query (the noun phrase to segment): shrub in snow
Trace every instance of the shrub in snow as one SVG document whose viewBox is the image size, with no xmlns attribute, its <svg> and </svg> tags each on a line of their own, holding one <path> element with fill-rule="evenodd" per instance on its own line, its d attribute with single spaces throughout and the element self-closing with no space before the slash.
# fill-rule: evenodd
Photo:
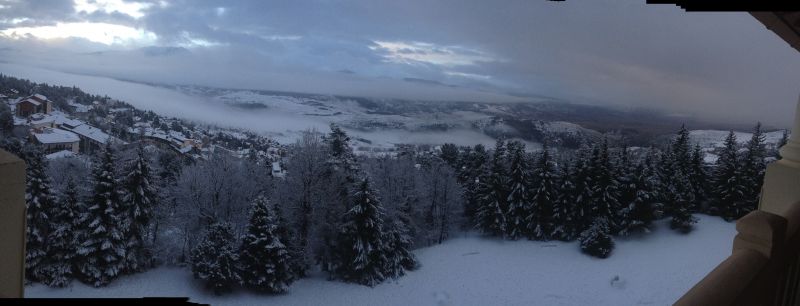
<svg viewBox="0 0 800 306">
<path fill-rule="evenodd" d="M 603 258 L 607 258 L 610 254 L 614 247 L 614 242 L 609 233 L 609 229 L 605 218 L 597 218 L 590 228 L 582 232 L 579 238 L 580 247 L 583 252 L 596 257 Z"/>
<path fill-rule="evenodd" d="M 226 223 L 217 223 L 210 226 L 204 238 L 192 251 L 192 271 L 195 278 L 206 281 L 207 286 L 213 290 L 215 294 L 219 295 L 230 291 L 234 285 L 240 282 L 240 278 L 236 266 L 237 257 L 233 244 L 234 239 L 230 225 Z"/>
<path fill-rule="evenodd" d="M 252 203 L 250 219 L 247 231 L 242 240 L 239 256 L 240 274 L 243 284 L 247 287 L 261 291 L 276 293 L 286 292 L 294 279 L 292 268 L 292 260 L 286 246 L 282 242 L 278 234 L 278 219 L 274 210 L 270 208 L 267 200 L 263 197 L 259 197 Z"/>
<path fill-rule="evenodd" d="M 412 240 L 409 234 L 408 226 L 404 222 L 397 220 L 392 223 L 393 226 L 387 231 L 386 243 L 388 255 L 387 265 L 388 275 L 396 278 L 404 275 L 406 270 L 414 270 L 419 266 L 416 258 L 410 250 L 412 244 Z"/>
<path fill-rule="evenodd" d="M 694 223 L 698 220 L 685 208 L 681 208 L 673 212 L 673 215 L 670 224 L 671 229 L 677 230 L 682 233 L 686 233 L 690 232 L 693 228 Z"/>
</svg>

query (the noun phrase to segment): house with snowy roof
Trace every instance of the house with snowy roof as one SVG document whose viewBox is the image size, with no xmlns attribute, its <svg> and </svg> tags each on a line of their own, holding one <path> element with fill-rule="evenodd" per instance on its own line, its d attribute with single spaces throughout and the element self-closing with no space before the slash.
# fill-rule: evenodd
<svg viewBox="0 0 800 306">
<path fill-rule="evenodd" d="M 39 94 L 34 94 L 17 101 L 15 107 L 17 116 L 24 117 L 28 117 L 34 114 L 40 113 L 43 114 L 48 114 L 52 112 L 52 102 L 48 100 L 46 96 Z"/>
<path fill-rule="evenodd" d="M 43 150 L 47 154 L 66 150 L 75 153 L 79 152 L 79 146 L 80 140 L 79 136 L 72 132 L 56 128 L 43 128 L 39 129 L 31 129 L 31 140 L 36 143 L 42 146 Z"/>
</svg>

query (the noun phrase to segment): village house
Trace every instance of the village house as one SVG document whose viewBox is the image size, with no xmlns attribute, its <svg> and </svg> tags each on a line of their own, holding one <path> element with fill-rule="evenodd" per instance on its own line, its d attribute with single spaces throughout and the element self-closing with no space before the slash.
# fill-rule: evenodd
<svg viewBox="0 0 800 306">
<path fill-rule="evenodd" d="M 31 140 L 41 145 L 45 153 L 48 154 L 66 150 L 74 153 L 78 153 L 80 140 L 79 136 L 71 132 L 65 130 L 54 128 L 43 128 L 39 129 L 31 129 Z"/>
<path fill-rule="evenodd" d="M 39 94 L 35 94 L 28 97 L 22 99 L 15 103 L 16 115 L 20 117 L 28 117 L 34 114 L 40 113 L 43 114 L 48 114 L 52 112 L 52 102 L 48 100 L 46 96 Z"/>
</svg>

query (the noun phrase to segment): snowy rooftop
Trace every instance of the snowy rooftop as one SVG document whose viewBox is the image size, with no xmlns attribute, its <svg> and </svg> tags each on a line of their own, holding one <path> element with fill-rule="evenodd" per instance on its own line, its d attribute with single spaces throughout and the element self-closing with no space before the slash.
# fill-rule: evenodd
<svg viewBox="0 0 800 306">
<path fill-rule="evenodd" d="M 71 151 L 67 150 L 64 150 L 46 155 L 45 157 L 50 160 L 62 158 L 71 157 L 77 156 L 77 154 Z"/>
<path fill-rule="evenodd" d="M 40 133 L 35 133 L 33 134 L 37 141 L 43 144 L 49 144 L 68 143 L 77 142 L 80 140 L 78 136 L 71 132 L 65 130 L 59 129 L 45 129 Z"/>
<path fill-rule="evenodd" d="M 84 124 L 70 129 L 69 130 L 77 134 L 82 136 L 93 140 L 100 143 L 105 143 L 112 137 L 101 130 L 97 128 Z"/>
</svg>

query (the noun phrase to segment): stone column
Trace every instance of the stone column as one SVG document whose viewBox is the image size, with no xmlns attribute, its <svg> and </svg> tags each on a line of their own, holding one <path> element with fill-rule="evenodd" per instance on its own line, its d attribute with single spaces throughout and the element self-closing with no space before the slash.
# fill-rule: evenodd
<svg viewBox="0 0 800 306">
<path fill-rule="evenodd" d="M 786 145 L 780 149 L 782 159 L 768 165 L 762 190 L 762 195 L 760 200 L 759 209 L 786 217 L 789 207 L 794 204 L 800 202 L 800 100 L 799 98 L 792 131 L 791 136 Z M 789 223 L 789 228 L 792 232 L 800 225 Z"/>
<path fill-rule="evenodd" d="M 24 275 L 25 243 L 25 211 L 26 165 L 20 158 L 0 149 L 0 298 L 4 297 L 11 298 L 23 297 L 24 293 L 23 281 Z"/>
</svg>

